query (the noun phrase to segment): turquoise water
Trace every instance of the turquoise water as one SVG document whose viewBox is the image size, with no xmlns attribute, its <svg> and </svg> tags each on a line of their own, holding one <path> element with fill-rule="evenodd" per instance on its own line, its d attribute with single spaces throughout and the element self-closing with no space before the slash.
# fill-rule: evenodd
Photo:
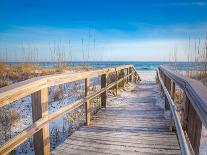
<svg viewBox="0 0 207 155">
<path fill-rule="evenodd" d="M 161 62 L 145 61 L 147 62 L 141 61 L 143 62 L 139 61 L 135 62 L 136 61 L 124 61 L 126 62 L 120 61 L 112 61 L 96 62 L 92 61 L 94 62 L 63 62 L 67 65 L 70 66 L 79 66 L 90 65 L 92 68 L 97 69 L 105 68 L 110 67 L 114 67 L 118 66 L 123 65 L 133 64 L 137 70 L 144 71 L 151 71 L 155 70 L 158 66 L 163 65 L 168 65 L 173 67 L 171 68 L 175 68 L 178 70 L 187 70 L 187 68 L 189 68 L 197 70 L 201 70 L 203 65 L 202 63 L 184 62 Z M 41 66 L 48 67 L 57 65 L 57 63 L 55 62 L 36 62 Z"/>
</svg>

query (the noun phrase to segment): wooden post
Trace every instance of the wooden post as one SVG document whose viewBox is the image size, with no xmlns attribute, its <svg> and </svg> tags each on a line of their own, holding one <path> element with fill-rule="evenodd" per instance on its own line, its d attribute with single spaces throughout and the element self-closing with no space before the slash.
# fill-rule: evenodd
<svg viewBox="0 0 207 155">
<path fill-rule="evenodd" d="M 135 79 L 135 83 L 137 83 L 137 72 L 134 72 L 135 76 L 134 81 Z"/>
<path fill-rule="evenodd" d="M 158 77 L 158 82 L 160 86 L 161 95 L 163 95 L 164 92 L 160 81 Z M 162 72 L 159 68 L 157 72 L 157 78 L 158 76 L 158 72 L 159 72 L 161 79 L 162 77 Z"/>
<path fill-rule="evenodd" d="M 132 67 L 129 67 L 129 74 L 133 73 L 132 72 Z M 129 78 L 129 82 L 132 82 L 132 75 L 130 75 Z"/>
<path fill-rule="evenodd" d="M 121 75 L 122 81 L 120 82 L 120 86 L 124 88 L 124 83 L 125 85 L 124 81 L 124 78 L 122 77 L 126 76 L 124 74 L 124 69 L 121 69 Z"/>
<path fill-rule="evenodd" d="M 175 84 L 173 80 L 171 80 L 171 92 L 170 90 L 171 94 L 171 97 L 174 102 L 175 94 Z"/>
<path fill-rule="evenodd" d="M 127 75 L 129 75 L 129 68 L 127 68 Z M 129 81 L 129 77 L 126 78 L 127 84 Z"/>
<path fill-rule="evenodd" d="M 169 125 L 169 131 L 171 131 L 172 133 L 174 124 L 172 116 L 172 112 L 170 111 Z"/>
<path fill-rule="evenodd" d="M 184 112 L 184 125 L 183 123 L 184 128 L 186 131 L 190 141 L 192 147 L 194 151 L 195 155 L 197 155 L 199 154 L 199 150 L 201 134 L 202 127 L 202 123 L 200 119 L 192 105 L 186 95 L 186 100 Z"/>
<path fill-rule="evenodd" d="M 190 102 L 185 93 L 185 97 L 184 106 L 183 115 L 181 117 L 181 121 L 183 130 L 186 130 L 187 129 L 187 125 L 189 110 L 189 106 Z"/>
<path fill-rule="evenodd" d="M 170 108 L 167 97 L 166 96 L 165 94 L 165 110 L 170 110 Z M 165 87 L 168 88 L 167 85 L 168 84 L 167 80 L 167 76 L 164 74 L 163 73 Z"/>
<path fill-rule="evenodd" d="M 170 94 L 173 101 L 174 101 L 175 93 L 175 82 L 174 84 L 173 80 L 169 80 L 171 81 L 170 86 Z M 170 116 L 169 129 L 171 131 L 173 131 L 174 127 L 174 122 L 173 121 L 172 114 L 170 111 Z"/>
<path fill-rule="evenodd" d="M 86 125 L 89 126 L 90 124 L 90 101 L 88 100 L 86 100 L 85 105 L 86 120 Z M 87 78 L 85 80 L 85 96 L 86 98 L 89 94 L 90 88 L 90 80 L 91 79 Z"/>
<path fill-rule="evenodd" d="M 116 75 L 115 79 L 116 77 L 116 97 L 118 94 L 118 81 L 117 83 L 118 79 L 118 71 L 116 70 L 115 69 Z"/>
<path fill-rule="evenodd" d="M 36 92 L 31 95 L 32 99 L 32 114 L 33 122 L 37 121 L 39 119 L 48 115 L 48 88 L 44 88 L 39 91 Z M 35 154 L 38 155 L 49 155 L 50 153 L 50 147 L 49 130 L 49 124 L 47 124 L 40 130 L 36 133 L 34 134 L 33 138 Z"/>
<path fill-rule="evenodd" d="M 191 142 L 191 144 L 194 150 L 194 153 L 197 155 L 199 154 L 199 150 L 200 142 L 201 135 L 202 123 L 199 118 L 197 114 L 192 105 L 193 104 L 189 104 L 189 112 L 187 126 L 187 133 Z"/>
<path fill-rule="evenodd" d="M 105 90 L 101 95 L 101 106 L 102 108 L 106 108 L 107 97 L 107 93 Z M 102 74 L 101 77 L 101 88 L 105 88 L 106 86 L 106 74 Z"/>
</svg>

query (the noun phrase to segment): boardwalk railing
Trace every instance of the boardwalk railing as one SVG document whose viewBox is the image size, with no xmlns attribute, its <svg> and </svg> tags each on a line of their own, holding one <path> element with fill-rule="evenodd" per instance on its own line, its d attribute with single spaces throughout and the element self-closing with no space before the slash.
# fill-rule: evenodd
<svg viewBox="0 0 207 155">
<path fill-rule="evenodd" d="M 96 97 L 101 96 L 101 106 L 106 109 L 107 95 L 107 90 L 115 87 L 117 95 L 117 90 L 120 83 L 123 83 L 123 81 L 132 82 L 133 78 L 136 81 L 141 79 L 133 65 L 127 65 L 114 68 L 110 68 L 79 73 L 69 74 L 63 74 L 47 76 L 34 78 L 5 87 L 0 89 L 0 108 L 26 96 L 31 95 L 32 101 L 32 113 L 33 123 L 30 127 L 7 142 L 0 148 L 0 154 L 7 154 L 17 147 L 26 140 L 33 135 L 34 149 L 36 155 L 46 155 L 50 154 L 49 122 L 52 120 L 67 112 L 69 112 L 81 106 L 81 105 L 85 105 L 86 121 L 86 125 L 90 124 L 90 101 Z M 48 115 L 48 89 L 49 87 L 66 83 L 71 82 L 79 81 L 80 80 L 85 80 L 85 97 L 56 111 Z M 89 88 L 90 78 L 101 76 L 101 89 L 90 96 L 89 92 Z M 115 76 L 115 81 L 107 85 L 107 75 L 114 72 Z M 122 72 L 121 76 L 119 76 L 119 72 Z"/>
<path fill-rule="evenodd" d="M 162 91 L 164 92 L 165 98 L 165 109 L 171 111 L 170 130 L 172 130 L 173 122 L 174 121 L 175 126 L 181 149 L 182 154 L 199 154 L 200 139 L 201 137 L 202 123 L 207 129 L 207 87 L 200 82 L 183 76 L 174 72 L 165 66 L 160 66 L 157 72 L 158 76 L 161 86 Z M 184 92 L 185 96 L 185 100 L 183 112 L 183 115 L 180 116 L 174 103 L 175 95 L 175 86 L 178 85 Z"/>
</svg>

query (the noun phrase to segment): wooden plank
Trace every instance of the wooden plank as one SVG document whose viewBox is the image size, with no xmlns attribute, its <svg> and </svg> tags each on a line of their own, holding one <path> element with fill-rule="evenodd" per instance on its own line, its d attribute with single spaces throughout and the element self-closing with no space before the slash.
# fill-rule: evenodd
<svg viewBox="0 0 207 155">
<path fill-rule="evenodd" d="M 187 122 L 187 134 L 191 143 L 192 147 L 194 151 L 195 155 L 198 155 L 199 154 L 199 150 L 201 134 L 202 124 L 193 107 L 190 103 L 189 106 L 189 112 Z"/>
<path fill-rule="evenodd" d="M 101 107 L 106 108 L 107 100 L 107 91 L 104 91 L 101 95 Z M 101 75 L 101 88 L 105 88 L 107 83 L 106 82 L 106 74 L 102 74 L 104 75 Z"/>
<path fill-rule="evenodd" d="M 170 94 L 172 98 L 173 102 L 174 101 L 175 95 L 175 83 L 172 79 L 171 82 L 171 92 L 170 90 L 171 93 Z"/>
<path fill-rule="evenodd" d="M 182 117 L 181 118 L 183 130 L 187 130 L 187 126 L 189 111 L 189 106 L 190 102 L 186 95 L 185 94 L 184 108 L 184 113 Z"/>
<path fill-rule="evenodd" d="M 40 119 L 48 115 L 48 89 L 46 88 L 44 88 L 39 91 L 32 94 L 32 114 L 33 122 L 35 122 Z M 36 133 L 34 134 L 33 138 L 35 154 L 38 155 L 49 155 L 50 153 L 50 147 L 49 130 L 49 124 L 46 124 L 45 126 Z"/>
<path fill-rule="evenodd" d="M 168 91 L 169 87 L 167 86 L 169 86 L 168 82 L 169 82 L 168 78 L 164 73 L 163 75 L 164 79 L 163 80 L 165 85 Z M 165 94 L 164 93 L 165 97 L 165 110 L 170 110 L 170 106 L 169 105 L 168 100 Z"/>
<path fill-rule="evenodd" d="M 86 100 L 85 105 L 86 120 L 86 125 L 89 126 L 90 124 L 90 114 L 91 116 L 90 111 L 90 104 L 89 100 Z M 86 79 L 85 80 L 85 96 L 86 98 L 89 94 L 90 86 L 90 79 L 88 78 Z"/>
<path fill-rule="evenodd" d="M 73 154 L 181 154 L 177 138 L 175 133 L 169 132 L 168 125 L 168 120 L 164 116 L 164 111 L 156 104 L 157 100 L 152 100 L 151 97 L 155 93 L 152 88 L 146 89 L 141 86 L 137 85 L 135 89 L 140 91 L 132 91 L 128 92 L 130 97 L 129 98 L 121 94 L 118 97 L 114 98 L 113 103 L 109 103 L 107 110 L 103 110 L 99 111 L 95 117 L 91 120 L 90 128 L 84 127 L 75 132 L 62 144 L 55 149 L 51 154 L 60 154 L 62 153 L 66 155 Z M 146 91 L 146 95 L 142 95 L 142 91 Z M 117 104 L 116 102 L 122 101 L 122 103 Z M 157 115 L 158 117 L 153 117 Z M 156 94 L 159 95 L 159 92 Z"/>
<path fill-rule="evenodd" d="M 118 94 L 118 81 L 117 83 L 118 79 L 118 71 L 116 69 L 115 74 L 116 72 L 115 78 L 116 76 L 116 89 L 115 87 L 116 93 L 116 97 Z"/>
<path fill-rule="evenodd" d="M 174 101 L 175 95 L 175 82 L 174 84 L 173 80 L 168 79 L 170 80 L 170 94 L 173 101 Z M 174 130 L 172 129 L 175 129 L 174 123 L 171 111 L 170 113 L 170 117 L 169 126 L 169 130 L 172 131 Z"/>
</svg>

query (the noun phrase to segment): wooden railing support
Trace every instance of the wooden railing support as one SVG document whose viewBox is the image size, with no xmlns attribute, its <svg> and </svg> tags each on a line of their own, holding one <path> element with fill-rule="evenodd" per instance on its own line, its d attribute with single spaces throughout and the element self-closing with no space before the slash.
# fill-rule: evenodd
<svg viewBox="0 0 207 155">
<path fill-rule="evenodd" d="M 159 75 L 158 74 L 160 73 L 161 78 L 163 79 L 162 70 L 158 69 L 157 72 L 158 84 L 159 82 L 160 87 L 161 95 L 164 95 L 164 91 L 160 81 L 159 79 Z M 159 73 L 158 72 L 159 70 Z"/>
<path fill-rule="evenodd" d="M 173 101 L 174 101 L 175 93 L 175 82 L 174 84 L 173 80 L 168 79 L 170 80 L 169 85 L 170 83 L 170 94 Z M 172 117 L 172 113 L 170 111 L 170 115 L 169 126 L 169 130 L 172 131 L 175 129 L 174 122 Z"/>
<path fill-rule="evenodd" d="M 48 115 L 48 88 L 44 88 L 36 92 L 31 95 L 32 97 L 32 114 L 33 122 L 35 122 L 39 119 L 44 117 Z M 46 124 L 43 128 L 36 133 L 34 134 L 33 138 L 35 154 L 38 155 L 49 155 L 50 153 L 50 147 L 49 130 L 49 124 Z"/>
<path fill-rule="evenodd" d="M 129 74 L 133 73 L 132 72 L 132 67 L 129 67 Z M 129 82 L 132 82 L 132 75 L 130 75 L 129 78 Z"/>
<path fill-rule="evenodd" d="M 197 155 L 199 154 L 199 150 L 201 134 L 202 127 L 202 123 L 193 107 L 186 95 L 186 100 L 184 112 L 184 125 L 183 123 L 184 128 L 186 131 L 192 147 L 194 151 L 195 155 Z"/>
<path fill-rule="evenodd" d="M 183 110 L 183 114 L 181 118 L 182 126 L 183 130 L 186 130 L 187 128 L 188 114 L 189 110 L 189 106 L 190 102 L 185 93 L 184 103 L 183 107 L 184 109 Z"/>
<path fill-rule="evenodd" d="M 102 108 L 106 108 L 107 97 L 107 93 L 105 90 L 101 95 L 101 106 Z M 101 77 L 101 88 L 105 88 L 107 84 L 106 81 L 106 74 L 102 74 Z"/>
<path fill-rule="evenodd" d="M 126 69 L 127 75 L 129 75 L 129 68 Z M 126 80 L 127 84 L 129 81 L 129 77 L 127 77 Z"/>
<path fill-rule="evenodd" d="M 170 83 L 171 89 L 170 93 L 172 94 L 170 94 L 173 101 L 174 101 L 175 95 L 175 82 L 174 84 L 173 80 L 171 80 L 171 85 Z"/>
<path fill-rule="evenodd" d="M 118 81 L 117 83 L 118 79 L 118 72 L 119 71 L 115 70 L 116 76 L 115 75 L 116 81 L 116 87 L 115 85 L 116 89 L 115 87 L 116 93 L 116 97 L 118 94 Z"/>
<path fill-rule="evenodd" d="M 85 107 L 86 121 L 86 126 L 89 126 L 90 124 L 90 101 L 88 100 L 87 99 L 85 103 Z M 90 80 L 91 79 L 87 78 L 85 80 L 85 96 L 86 98 L 89 94 L 90 88 Z"/>
<path fill-rule="evenodd" d="M 122 69 L 120 70 L 121 78 L 124 78 L 125 74 L 124 73 L 124 69 Z M 124 79 L 120 82 L 120 86 L 124 88 L 125 83 L 124 80 Z"/>
<path fill-rule="evenodd" d="M 135 75 L 134 82 L 137 83 L 138 77 L 136 72 L 134 72 Z"/>
<path fill-rule="evenodd" d="M 163 73 L 164 80 L 163 80 L 165 85 L 168 90 L 170 89 L 168 89 L 169 87 L 169 82 L 168 84 L 169 80 L 167 79 L 168 77 L 164 74 Z M 170 108 L 167 97 L 166 96 L 165 94 L 165 110 L 170 110 Z"/>
</svg>

